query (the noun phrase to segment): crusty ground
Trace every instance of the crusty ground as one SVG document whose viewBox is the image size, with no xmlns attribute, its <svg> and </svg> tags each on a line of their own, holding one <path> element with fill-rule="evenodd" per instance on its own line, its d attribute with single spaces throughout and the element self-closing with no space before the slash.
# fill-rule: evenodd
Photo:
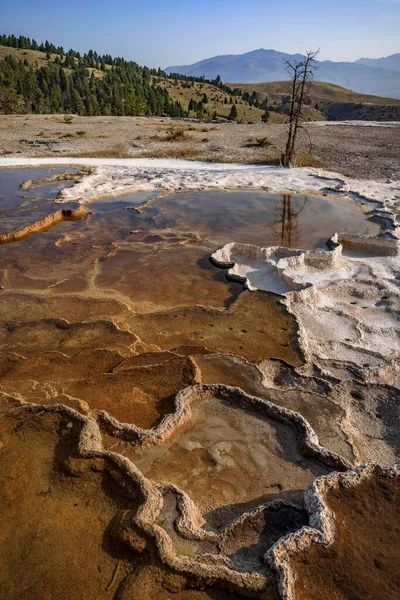
<svg viewBox="0 0 400 600">
<path fill-rule="evenodd" d="M 297 575 L 296 590 L 296 600 L 397 600 L 400 596 L 400 530 L 399 526 L 400 508 L 400 483 L 398 478 L 388 479 L 376 476 L 352 488 L 339 488 L 328 495 L 328 505 L 334 511 L 336 525 L 335 540 L 332 546 L 325 548 L 314 545 L 293 560 L 292 565 Z"/>
<path fill-rule="evenodd" d="M 3 521 L 0 530 L 0 600 L 143 600 L 244 600 L 244 596 L 219 587 L 196 581 L 172 571 L 160 563 L 151 544 L 131 529 L 127 531 L 123 527 L 124 517 L 129 522 L 137 507 L 136 500 L 105 470 L 103 462 L 72 458 L 80 427 L 59 414 L 40 413 L 5 415 L 0 420 L 0 511 Z M 276 600 L 275 589 L 271 585 L 260 598 L 264 600 Z"/>
<path fill-rule="evenodd" d="M 40 600 L 79 600 L 86 599 L 107 600 L 113 598 L 120 581 L 136 566 L 134 555 L 130 554 L 128 561 L 124 552 L 112 535 L 112 522 L 121 511 L 135 508 L 135 501 L 123 495 L 119 487 L 99 464 L 86 465 L 85 461 L 79 462 L 82 472 L 72 475 L 65 470 L 64 461 L 74 447 L 78 435 L 77 426 L 59 415 L 38 413 L 3 417 L 0 421 L 0 513 L 2 517 L 0 532 L 0 600 Z"/>
<path fill-rule="evenodd" d="M 62 115 L 1 115 L 0 120 L 0 155 L 46 156 L 151 157 L 160 158 L 164 157 L 222 162 L 243 162 L 247 163 L 276 162 L 283 149 L 287 129 L 285 125 L 221 123 L 196 123 L 165 118 L 127 117 L 82 117 L 74 116 L 71 124 L 65 123 Z M 299 135 L 299 166 L 321 166 L 351 176 L 375 179 L 400 178 L 399 148 L 400 144 L 400 128 L 357 126 L 321 126 L 306 124 L 313 150 L 313 159 L 309 160 L 309 138 L 302 130 Z M 172 127 L 185 130 L 185 135 L 176 141 L 167 141 L 168 130 Z M 267 147 L 261 147 L 257 140 L 267 138 Z"/>
<path fill-rule="evenodd" d="M 119 593 L 116 600 L 212 600 L 245 600 L 245 597 L 228 589 L 223 589 L 209 585 L 198 586 L 190 582 L 188 578 L 177 573 L 172 572 L 160 563 L 142 565 L 132 576 L 128 577 L 120 588 Z M 275 589 L 269 588 L 261 598 L 267 600 L 276 600 Z"/>
</svg>

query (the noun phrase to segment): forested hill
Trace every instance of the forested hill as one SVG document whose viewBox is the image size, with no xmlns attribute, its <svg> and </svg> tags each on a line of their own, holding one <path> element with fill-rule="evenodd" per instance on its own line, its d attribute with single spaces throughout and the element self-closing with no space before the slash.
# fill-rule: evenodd
<svg viewBox="0 0 400 600">
<path fill-rule="evenodd" d="M 239 118 L 259 119 L 263 108 L 258 98 L 224 85 L 218 76 L 214 81 L 165 73 L 160 69 L 151 69 L 139 66 L 136 62 L 99 54 L 92 50 L 82 55 L 74 50 L 66 50 L 47 41 L 40 44 L 31 38 L 0 35 L 0 113 L 72 113 L 80 115 L 152 116 L 150 115 L 175 117 L 196 116 L 202 117 L 228 116 L 233 104 L 238 105 Z M 213 103 L 206 94 L 213 94 Z"/>
<path fill-rule="evenodd" d="M 100 56 L 92 50 L 82 56 L 73 50 L 64 53 L 64 49 L 48 42 L 38 45 L 36 41 L 28 38 L 11 36 L 0 36 L 0 45 L 47 53 L 47 64 L 38 68 L 26 58 L 22 61 L 12 55 L 4 57 L 0 64 L 0 101 L 3 112 L 23 112 L 44 113 L 71 112 L 82 115 L 167 115 L 181 117 L 186 113 L 180 103 L 172 100 L 167 91 L 152 83 L 152 75 L 163 74 L 120 58 L 113 59 L 107 55 Z"/>
</svg>

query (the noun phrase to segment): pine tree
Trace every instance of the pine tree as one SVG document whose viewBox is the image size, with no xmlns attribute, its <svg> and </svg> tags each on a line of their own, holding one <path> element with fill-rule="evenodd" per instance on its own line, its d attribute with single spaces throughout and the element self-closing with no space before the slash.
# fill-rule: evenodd
<svg viewBox="0 0 400 600">
<path fill-rule="evenodd" d="M 269 119 L 270 115 L 268 108 L 269 107 L 266 107 L 264 112 L 261 117 L 261 120 L 265 123 L 267 123 Z"/>
<path fill-rule="evenodd" d="M 80 115 L 84 114 L 85 110 L 84 109 L 84 105 L 78 91 L 74 88 L 72 91 L 72 104 L 71 109 L 73 113 Z"/>
<path fill-rule="evenodd" d="M 237 120 L 238 114 L 238 112 L 235 104 L 233 104 L 231 108 L 230 112 L 228 116 L 228 120 Z"/>
<path fill-rule="evenodd" d="M 51 94 L 51 98 L 50 111 L 54 113 L 58 113 L 60 111 L 61 105 L 61 95 L 60 88 L 58 87 L 53 87 Z"/>
<path fill-rule="evenodd" d="M 168 115 L 174 117 L 185 117 L 187 113 L 180 103 L 172 100 L 167 90 L 156 85 L 154 79 L 158 75 L 166 77 L 161 70 L 142 68 L 136 63 L 119 58 L 113 59 L 108 55 L 101 57 L 94 51 L 90 50 L 82 57 L 72 49 L 65 54 L 62 48 L 48 42 L 39 46 L 35 41 L 24 37 L 0 36 L 0 42 L 11 47 L 36 47 L 50 54 L 57 54 L 55 60 L 40 68 L 36 62 L 35 68 L 30 67 L 27 60 L 17 60 L 9 55 L 0 61 L 0 113 L 9 112 L 73 112 L 79 114 L 95 115 L 100 114 L 111 115 Z M 94 68 L 99 66 L 104 69 L 102 78 L 96 78 L 93 72 L 89 73 L 87 67 Z M 203 110 L 203 104 L 193 101 L 192 106 L 193 110 Z M 106 65 L 114 65 L 107 70 Z"/>
</svg>

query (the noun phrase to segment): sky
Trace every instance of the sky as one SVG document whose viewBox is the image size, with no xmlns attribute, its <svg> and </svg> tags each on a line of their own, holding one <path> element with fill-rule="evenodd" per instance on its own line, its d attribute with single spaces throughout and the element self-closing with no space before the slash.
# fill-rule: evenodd
<svg viewBox="0 0 400 600">
<path fill-rule="evenodd" d="M 62 2 L 51 0 L 0 0 L 0 33 L 22 35 L 34 38 L 39 42 L 47 39 L 54 44 L 84 52 L 90 49 L 135 61 L 142 65 L 153 67 L 188 64 L 220 54 L 239 54 L 260 48 L 269 48 L 290 53 L 302 52 L 320 48 L 319 60 L 352 61 L 362 57 L 379 57 L 400 52 L 400 0 L 272 0 L 70 0 Z"/>
</svg>

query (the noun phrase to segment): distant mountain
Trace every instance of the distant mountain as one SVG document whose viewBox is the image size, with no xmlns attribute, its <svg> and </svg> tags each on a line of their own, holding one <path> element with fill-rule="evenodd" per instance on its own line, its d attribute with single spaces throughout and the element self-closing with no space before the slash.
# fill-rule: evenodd
<svg viewBox="0 0 400 600">
<path fill-rule="evenodd" d="M 247 83 L 254 83 L 278 81 L 288 79 L 288 75 L 285 69 L 285 60 L 301 60 L 302 54 L 289 54 L 269 49 L 260 49 L 240 55 L 225 55 L 213 57 L 190 65 L 178 66 L 172 66 L 165 69 L 167 73 L 176 72 L 186 75 L 198 77 L 204 76 L 210 79 L 215 79 L 219 74 L 224 82 Z M 347 62 L 317 61 L 318 68 L 315 74 L 315 80 L 331 83 L 363 93 L 396 98 L 400 98 L 400 72 L 396 70 L 363 64 L 359 62 Z"/>
<path fill-rule="evenodd" d="M 268 50 L 260 49 L 240 55 L 222 55 L 200 61 L 191 65 L 177 66 L 171 66 L 164 70 L 168 73 L 177 72 L 185 75 L 198 76 L 202 76 L 213 79 L 219 74 L 224 81 L 250 83 L 279 80 L 287 78 L 287 74 L 285 68 L 284 60 L 292 58 L 298 60 L 302 58 L 301 54 L 291 55 L 273 50 Z M 264 78 L 268 75 L 268 79 Z"/>
<path fill-rule="evenodd" d="M 354 62 L 371 67 L 375 67 L 387 69 L 393 71 L 400 71 L 400 52 L 389 56 L 376 59 L 366 58 L 362 58 Z"/>
<path fill-rule="evenodd" d="M 394 99 L 370 95 L 366 95 L 329 83 L 312 81 L 308 89 L 308 94 L 311 99 L 313 106 L 318 105 L 318 110 L 323 112 L 328 120 L 400 121 L 400 99 Z M 262 83 L 236 84 L 242 91 L 250 94 L 255 91 L 261 99 L 267 96 L 270 104 L 281 102 L 282 97 L 290 92 L 290 81 L 285 81 Z"/>
</svg>

